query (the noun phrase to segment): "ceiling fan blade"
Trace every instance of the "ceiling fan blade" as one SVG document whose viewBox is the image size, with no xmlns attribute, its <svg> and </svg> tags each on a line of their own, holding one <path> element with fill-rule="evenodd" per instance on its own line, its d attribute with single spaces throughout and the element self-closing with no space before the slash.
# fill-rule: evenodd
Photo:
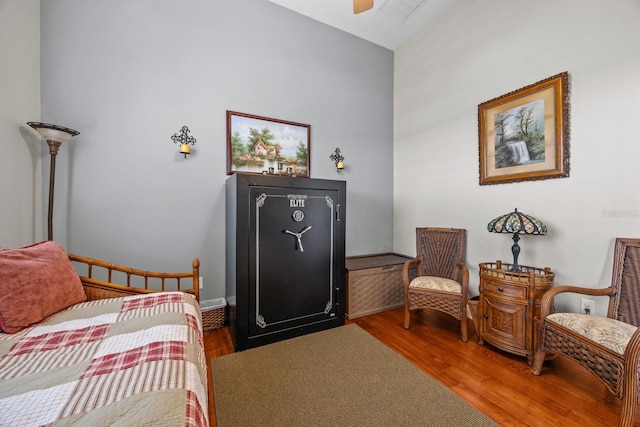
<svg viewBox="0 0 640 427">
<path fill-rule="evenodd" d="M 357 14 L 372 9 L 374 4 L 373 0 L 353 0 L 353 4 L 354 14 Z"/>
</svg>

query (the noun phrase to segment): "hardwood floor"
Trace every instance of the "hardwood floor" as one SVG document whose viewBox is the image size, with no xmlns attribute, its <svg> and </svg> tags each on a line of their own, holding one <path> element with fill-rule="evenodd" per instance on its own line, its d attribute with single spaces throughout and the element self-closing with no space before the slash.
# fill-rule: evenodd
<svg viewBox="0 0 640 427">
<path fill-rule="evenodd" d="M 410 361 L 502 426 L 576 426 L 585 427 L 617 426 L 621 402 L 613 396 L 599 380 L 580 366 L 561 357 L 545 362 L 541 376 L 533 376 L 525 358 L 506 353 L 487 345 L 478 345 L 473 322 L 469 321 L 469 342 L 465 344 L 460 341 L 457 321 L 435 311 L 412 312 L 412 325 L 408 331 L 403 328 L 403 312 L 400 308 L 348 321 L 346 323 L 355 323 Z M 209 359 L 234 352 L 227 327 L 204 333 L 206 355 Z M 209 404 L 211 425 L 216 426 L 210 371 L 209 374 Z M 636 417 L 635 426 L 640 426 L 640 417 Z"/>
</svg>

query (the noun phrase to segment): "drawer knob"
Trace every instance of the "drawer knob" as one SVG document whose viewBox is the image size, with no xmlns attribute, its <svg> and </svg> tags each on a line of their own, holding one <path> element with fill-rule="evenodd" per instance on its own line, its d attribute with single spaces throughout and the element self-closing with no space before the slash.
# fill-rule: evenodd
<svg viewBox="0 0 640 427">
<path fill-rule="evenodd" d="M 483 313 L 483 317 L 486 319 L 488 319 L 489 316 L 487 316 L 489 315 L 485 313 L 484 315 Z"/>
<path fill-rule="evenodd" d="M 501 292 L 505 291 L 504 290 L 504 288 L 502 287 L 498 287 L 498 291 Z"/>
</svg>

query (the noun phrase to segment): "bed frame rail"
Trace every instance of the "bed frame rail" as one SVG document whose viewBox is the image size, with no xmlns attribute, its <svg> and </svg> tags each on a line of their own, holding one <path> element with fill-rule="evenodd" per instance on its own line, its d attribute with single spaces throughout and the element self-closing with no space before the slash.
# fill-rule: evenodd
<svg viewBox="0 0 640 427">
<path fill-rule="evenodd" d="M 76 267 L 87 296 L 87 300 L 92 300 L 119 297 L 135 294 L 150 293 L 165 291 L 178 291 L 193 294 L 199 302 L 199 267 L 200 263 L 198 258 L 192 259 L 192 272 L 165 273 L 140 270 L 77 255 L 69 254 L 69 258 Z"/>
</svg>

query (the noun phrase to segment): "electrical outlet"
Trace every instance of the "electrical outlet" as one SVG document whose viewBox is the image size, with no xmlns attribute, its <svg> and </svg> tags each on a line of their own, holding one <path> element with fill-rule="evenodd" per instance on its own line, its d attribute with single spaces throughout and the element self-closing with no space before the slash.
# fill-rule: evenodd
<svg viewBox="0 0 640 427">
<path fill-rule="evenodd" d="M 595 307 L 595 301 L 590 299 L 582 298 L 581 299 L 580 313 L 584 314 L 593 315 L 594 315 Z"/>
<path fill-rule="evenodd" d="M 203 278 L 201 275 L 199 278 L 199 289 L 203 289 Z"/>
</svg>

